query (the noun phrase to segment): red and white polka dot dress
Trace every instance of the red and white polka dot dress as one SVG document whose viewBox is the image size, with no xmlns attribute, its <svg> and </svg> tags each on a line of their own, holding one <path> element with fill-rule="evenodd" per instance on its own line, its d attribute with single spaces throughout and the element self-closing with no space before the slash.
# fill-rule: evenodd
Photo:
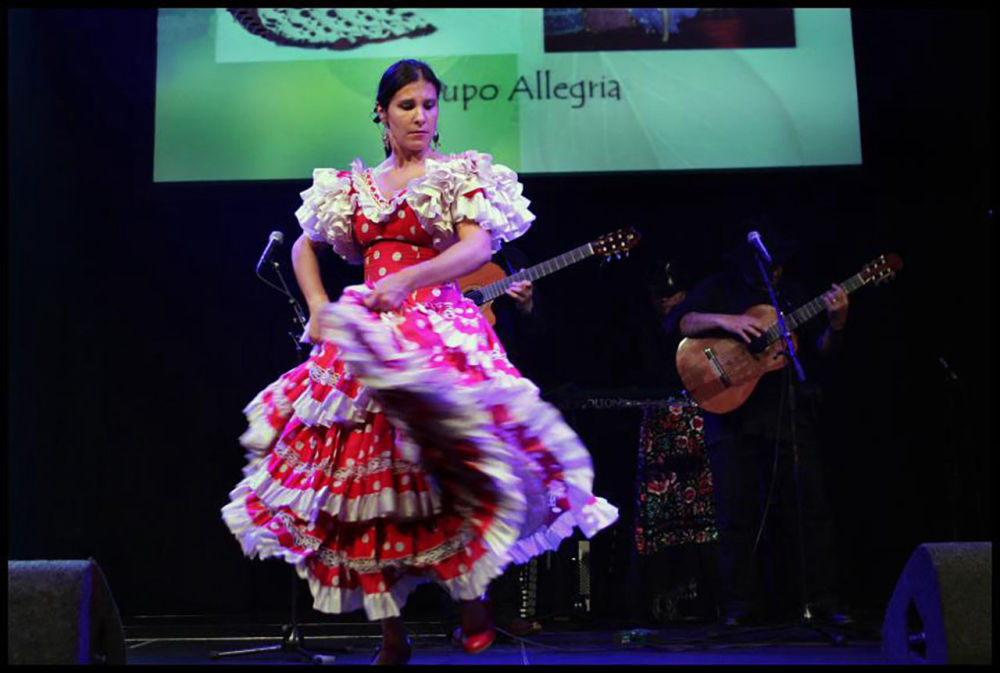
<svg viewBox="0 0 1000 673">
<path fill-rule="evenodd" d="M 346 261 L 364 264 L 365 285 L 350 286 L 318 315 L 323 336 L 307 360 L 264 389 L 245 409 L 250 426 L 240 441 L 249 451 L 243 479 L 231 493 L 222 516 L 248 556 L 285 558 L 309 582 L 317 611 L 339 613 L 363 608 L 370 619 L 398 616 L 410 592 L 421 583 L 435 580 L 457 600 L 479 597 L 509 562 L 522 562 L 556 547 L 578 527 L 589 537 L 617 519 L 617 509 L 592 493 L 593 470 L 589 454 L 555 409 L 539 398 L 537 387 L 519 374 L 481 313 L 452 282 L 417 289 L 395 312 L 371 312 L 362 304 L 373 283 L 405 267 L 430 259 L 456 241 L 454 222 L 474 221 L 491 235 L 494 247 L 525 232 L 533 219 L 514 171 L 472 151 L 426 162 L 426 174 L 389 199 L 380 193 L 369 171 L 357 159 L 349 171 L 318 169 L 296 215 L 310 239 L 327 241 Z"/>
</svg>

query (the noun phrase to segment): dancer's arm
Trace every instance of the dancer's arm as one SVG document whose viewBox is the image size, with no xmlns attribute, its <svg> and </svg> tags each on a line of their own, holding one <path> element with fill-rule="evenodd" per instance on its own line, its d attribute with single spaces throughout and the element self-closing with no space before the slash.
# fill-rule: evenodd
<svg viewBox="0 0 1000 673">
<path fill-rule="evenodd" d="M 314 342 L 318 341 L 320 337 L 318 323 L 312 320 L 312 316 L 318 313 L 323 306 L 330 301 L 321 280 L 317 253 L 327 246 L 324 242 L 311 240 L 303 232 L 293 245 L 291 255 L 296 278 L 300 289 L 307 303 L 309 311 L 309 320 L 307 328 L 310 339 Z"/>
</svg>

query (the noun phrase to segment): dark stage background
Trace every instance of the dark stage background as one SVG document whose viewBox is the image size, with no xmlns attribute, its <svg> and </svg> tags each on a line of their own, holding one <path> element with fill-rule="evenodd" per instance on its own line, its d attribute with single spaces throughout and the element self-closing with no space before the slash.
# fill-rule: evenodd
<svg viewBox="0 0 1000 673">
<path fill-rule="evenodd" d="M 218 513 L 244 462 L 236 437 L 245 429 L 241 409 L 257 391 L 294 363 L 289 310 L 279 295 L 256 279 L 252 270 L 271 229 L 281 229 L 290 243 L 298 230 L 293 214 L 309 181 L 152 184 L 156 19 L 154 10 L 18 10 L 9 11 L 8 121 L 8 557 L 14 559 L 97 558 L 126 621 L 139 615 L 192 614 L 257 615 L 280 613 L 287 604 L 287 571 L 278 564 L 245 560 Z M 592 259 L 536 284 L 555 332 L 537 376 L 547 392 L 565 383 L 612 389 L 654 381 L 657 363 L 642 359 L 639 334 L 649 325 L 641 288 L 644 266 L 658 255 L 676 256 L 696 277 L 719 269 L 721 251 L 746 233 L 746 217 L 767 214 L 799 241 L 801 253 L 791 268 L 816 294 L 882 252 L 897 251 L 906 265 L 895 282 L 853 294 L 846 356 L 827 381 L 829 487 L 838 522 L 844 594 L 853 605 L 883 611 L 905 559 L 920 542 L 991 539 L 991 434 L 993 191 L 993 13 L 983 11 L 857 10 L 853 12 L 864 165 L 812 169 L 523 177 L 539 221 L 518 246 L 539 261 L 621 226 L 635 225 L 645 236 L 633 259 L 600 266 Z M 638 414 L 595 410 L 570 416 L 595 456 L 598 491 L 623 507 L 623 521 L 594 542 L 619 551 L 628 546 Z M 335 263 L 331 254 L 326 272 L 331 294 L 359 277 L 359 269 Z M 621 595 L 617 574 L 601 573 L 606 593 Z M 950 387 L 938 358 L 948 361 L 962 385 Z M 287 245 L 280 258 L 291 282 Z"/>
</svg>

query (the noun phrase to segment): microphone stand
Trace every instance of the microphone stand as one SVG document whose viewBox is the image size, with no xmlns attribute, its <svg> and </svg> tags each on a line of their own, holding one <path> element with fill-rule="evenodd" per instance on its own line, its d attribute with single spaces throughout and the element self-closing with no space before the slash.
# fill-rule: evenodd
<svg viewBox="0 0 1000 673">
<path fill-rule="evenodd" d="M 334 663 L 335 656 L 307 649 L 298 622 L 298 602 L 299 580 L 293 567 L 291 568 L 290 623 L 282 626 L 281 633 L 281 642 L 278 644 L 246 649 L 210 652 L 209 656 L 213 659 L 280 651 L 295 654 L 301 659 L 316 664 Z M 305 330 L 307 321 L 299 303 L 290 291 L 281 273 L 279 263 L 272 259 L 270 262 L 279 281 L 280 286 L 266 279 L 261 273 L 261 262 L 256 266 L 255 273 L 260 280 L 286 296 L 294 314 L 293 323 L 301 327 L 300 336 Z M 308 354 L 302 346 L 301 337 L 290 331 L 289 335 L 293 339 L 300 363 L 308 359 Z M 336 652 L 344 653 L 349 651 L 340 647 Z"/>
<path fill-rule="evenodd" d="M 761 255 L 755 251 L 757 263 L 765 286 L 768 291 L 771 302 L 776 312 L 779 331 L 786 349 L 783 354 L 793 363 L 799 381 L 804 382 L 806 378 L 802 365 L 798 358 L 794 343 L 785 322 L 783 313 L 778 302 L 770 276 Z M 794 413 L 794 395 L 790 399 L 790 408 Z"/>
<path fill-rule="evenodd" d="M 305 332 L 307 320 L 298 301 L 290 291 L 281 273 L 279 263 L 272 259 L 270 262 L 281 285 L 279 286 L 265 278 L 261 273 L 261 264 L 258 264 L 255 270 L 255 275 L 266 284 L 286 296 L 288 301 L 292 308 L 294 314 L 293 319 L 293 324 L 297 324 L 301 330 L 298 336 L 292 332 L 288 332 L 295 345 L 298 357 L 300 362 L 304 362 L 308 356 L 302 346 L 301 335 Z"/>
<path fill-rule="evenodd" d="M 793 477 L 795 489 L 795 500 L 798 535 L 798 548 L 800 575 L 800 598 L 802 610 L 801 617 L 804 624 L 830 638 L 835 645 L 846 645 L 846 640 L 842 633 L 830 632 L 816 624 L 808 602 L 808 592 L 806 568 L 805 547 L 798 446 L 797 441 L 797 417 L 795 380 L 786 369 L 785 375 L 790 421 L 790 439 L 793 463 Z M 761 254 L 755 248 L 755 256 L 764 285 L 768 291 L 771 302 L 776 312 L 779 333 L 784 345 L 784 350 L 781 354 L 794 366 L 796 377 L 800 383 L 806 380 L 804 370 L 798 356 L 791 333 L 788 329 L 771 280 L 771 276 Z M 780 437 L 780 426 L 777 430 Z"/>
</svg>

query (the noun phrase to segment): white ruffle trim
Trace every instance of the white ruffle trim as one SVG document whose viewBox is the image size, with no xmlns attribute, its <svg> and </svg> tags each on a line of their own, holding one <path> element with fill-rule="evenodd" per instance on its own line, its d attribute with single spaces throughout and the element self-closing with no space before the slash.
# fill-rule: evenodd
<svg viewBox="0 0 1000 673">
<path fill-rule="evenodd" d="M 256 453 L 265 453 L 269 451 L 281 432 L 270 424 L 267 419 L 268 404 L 264 402 L 265 393 L 272 392 L 275 406 L 290 417 L 296 417 L 308 426 L 331 427 L 335 424 L 356 425 L 364 422 L 368 414 L 381 411 L 381 407 L 372 399 L 368 390 L 362 386 L 355 400 L 335 388 L 329 390 L 327 396 L 321 401 L 312 397 L 308 387 L 293 403 L 289 402 L 283 390 L 285 383 L 284 378 L 279 378 L 259 393 L 243 410 L 248 422 L 248 429 L 239 437 L 240 445 Z"/>
<path fill-rule="evenodd" d="M 453 321 L 466 319 L 447 315 L 423 304 L 418 304 L 413 307 L 426 317 L 431 328 L 441 339 L 445 347 L 461 351 L 467 363 L 472 366 L 478 367 L 483 374 L 494 381 L 498 386 L 520 388 L 527 392 L 538 392 L 537 386 L 524 377 L 514 376 L 496 366 L 496 358 L 506 359 L 506 354 L 499 347 L 494 350 L 486 349 L 486 342 L 482 331 L 466 332 L 458 329 Z M 476 317 L 468 321 L 475 324 L 481 320 L 478 308 Z M 473 305 L 470 300 L 469 305 Z"/>
<path fill-rule="evenodd" d="M 415 567 L 408 573 L 400 577 L 388 591 L 375 594 L 366 594 L 360 587 L 348 589 L 323 584 L 309 571 L 306 561 L 315 551 L 307 545 L 300 551 L 293 550 L 281 544 L 276 533 L 265 527 L 257 526 L 249 517 L 243 504 L 250 490 L 238 487 L 233 493 L 234 499 L 222 509 L 224 522 L 240 543 L 245 556 L 258 559 L 279 558 L 294 566 L 299 577 L 307 581 L 314 598 L 314 609 L 329 614 L 339 614 L 363 608 L 370 621 L 400 616 L 407 599 L 414 589 L 422 584 L 437 581 L 457 600 L 471 600 L 483 594 L 490 582 L 504 571 L 496 556 L 488 554 L 477 561 L 467 573 L 446 581 L 437 580 L 431 572 Z M 396 568 L 405 564 L 392 563 Z"/>
<path fill-rule="evenodd" d="M 300 193 L 303 202 L 295 214 L 304 232 L 312 241 L 324 241 L 331 245 L 335 252 L 351 264 L 360 264 L 362 260 L 362 251 L 354 239 L 352 228 L 352 219 L 357 206 L 357 192 L 352 189 L 352 181 L 350 176 L 339 177 L 337 169 L 325 168 L 318 168 L 313 171 L 313 185 L 308 189 Z"/>
<path fill-rule="evenodd" d="M 388 591 L 376 594 L 365 594 L 360 587 L 353 589 L 345 589 L 324 585 L 307 570 L 304 563 L 295 565 L 300 578 L 307 580 L 314 598 L 313 608 L 321 612 L 338 614 L 363 608 L 369 621 L 400 616 L 408 598 L 415 588 L 423 584 L 436 581 L 456 600 L 474 600 L 483 594 L 491 581 L 503 573 L 503 569 L 490 554 L 481 558 L 467 573 L 448 580 L 437 580 L 431 576 L 413 573 L 402 576 Z"/>
<path fill-rule="evenodd" d="M 254 455 L 264 455 L 268 452 L 278 436 L 278 431 L 273 428 L 267 419 L 268 406 L 263 399 L 267 389 L 259 393 L 243 411 L 248 421 L 248 428 L 239 438 L 240 444 Z"/>
<path fill-rule="evenodd" d="M 307 580 L 314 598 L 313 608 L 324 613 L 341 613 L 364 608 L 367 617 L 371 620 L 400 616 L 409 596 L 416 587 L 429 582 L 438 582 L 454 600 L 473 600 L 482 595 L 492 580 L 502 574 L 505 564 L 499 563 L 496 556 L 486 553 L 467 572 L 448 580 L 439 580 L 429 573 L 425 574 L 419 568 L 399 578 L 389 590 L 376 594 L 364 594 L 360 587 L 355 589 L 342 589 L 338 587 L 325 585 L 309 573 L 304 564 L 296 566 L 298 576 Z"/>
<path fill-rule="evenodd" d="M 364 608 L 367 618 L 373 620 L 399 616 L 408 597 L 417 586 L 432 581 L 432 578 L 418 574 L 407 574 L 400 578 L 388 592 L 366 595 L 361 587 L 346 589 L 322 584 L 309 570 L 306 562 L 313 550 L 296 551 L 282 545 L 274 532 L 266 528 L 257 526 L 248 516 L 242 505 L 246 495 L 245 491 L 241 496 L 222 509 L 223 519 L 231 531 L 240 542 L 244 554 L 248 557 L 261 559 L 278 558 L 294 566 L 298 576 L 307 581 L 314 598 L 314 609 L 329 614 L 340 614 Z"/>
<path fill-rule="evenodd" d="M 264 462 L 245 474 L 244 478 L 230 494 L 231 499 L 241 497 L 244 487 L 253 492 L 272 509 L 288 507 L 301 519 L 314 524 L 321 511 L 342 521 L 359 522 L 390 517 L 400 520 L 427 519 L 441 511 L 440 494 L 432 479 L 427 474 L 428 491 L 400 491 L 388 486 L 376 492 L 350 498 L 340 493 L 333 493 L 327 485 L 318 489 L 308 488 L 288 488 L 279 480 L 273 479 Z M 348 492 L 354 478 L 345 480 L 343 491 Z"/>
<path fill-rule="evenodd" d="M 536 217 L 528 208 L 530 201 L 522 195 L 523 188 L 512 168 L 494 163 L 491 155 L 470 150 L 463 153 L 448 156 L 442 160 L 426 159 L 424 175 L 411 181 L 405 190 L 392 199 L 376 197 L 366 179 L 367 169 L 359 157 L 351 163 L 351 172 L 357 204 L 366 218 L 374 222 L 381 222 L 395 214 L 400 200 L 405 200 L 415 213 L 422 227 L 432 238 L 434 247 L 441 251 L 457 241 L 455 224 L 462 221 L 476 222 L 490 235 L 492 250 L 497 251 L 502 243 L 517 238 L 526 232 Z M 478 189 L 483 191 L 469 197 L 465 195 Z"/>
<path fill-rule="evenodd" d="M 306 562 L 309 556 L 317 552 L 308 544 L 302 546 L 302 551 L 293 550 L 281 544 L 277 534 L 268 528 L 256 525 L 245 512 L 244 501 L 250 490 L 238 487 L 233 493 L 234 499 L 222 509 L 224 522 L 239 542 L 245 556 L 258 559 L 278 558 L 294 566 L 299 577 L 307 581 L 314 598 L 313 608 L 327 614 L 339 614 L 363 608 L 369 620 L 400 616 L 407 599 L 414 589 L 424 583 L 439 582 L 455 600 L 473 600 L 484 593 L 492 580 L 501 575 L 506 565 L 498 555 L 487 553 L 474 563 L 467 572 L 448 580 L 437 579 L 429 569 L 413 566 L 407 574 L 400 577 L 388 591 L 375 594 L 365 594 L 360 587 L 348 589 L 322 584 L 309 570 Z M 402 561 L 385 565 L 398 568 L 405 565 Z"/>
<path fill-rule="evenodd" d="M 500 249 L 502 243 L 518 238 L 528 230 L 535 217 L 528 208 L 531 202 L 522 195 L 523 188 L 513 170 L 501 164 L 494 164 L 491 155 L 470 150 L 441 161 L 427 160 L 425 177 L 411 185 L 405 198 L 417 215 L 422 227 L 432 238 L 436 249 L 444 249 L 456 241 L 455 223 L 465 221 L 477 222 L 490 236 L 493 253 Z M 469 197 L 465 195 L 478 189 L 483 190 Z"/>
<path fill-rule="evenodd" d="M 330 614 L 339 614 L 363 608 L 370 621 L 400 616 L 407 599 L 414 589 L 423 584 L 433 581 L 430 577 L 413 574 L 405 575 L 398 580 L 389 591 L 376 594 L 365 594 L 360 587 L 353 589 L 342 589 L 321 584 L 305 567 L 295 566 L 299 577 L 307 580 L 314 598 L 313 608 L 318 611 Z"/>
<path fill-rule="evenodd" d="M 426 518 L 440 511 L 440 495 L 431 475 L 423 475 L 430 490 L 417 492 L 398 492 L 392 488 L 383 488 L 378 492 L 351 498 L 331 492 L 326 485 L 317 490 L 310 488 L 289 488 L 271 476 L 266 460 L 281 432 L 272 427 L 266 416 L 268 406 L 263 401 L 262 391 L 245 410 L 250 428 L 240 437 L 241 444 L 248 449 L 248 462 L 243 470 L 244 478 L 230 494 L 231 498 L 237 497 L 242 487 L 247 487 L 271 508 L 287 506 L 301 519 L 314 522 L 321 511 L 344 521 L 363 521 L 390 516 L 402 519 Z M 293 409 L 294 416 L 309 425 L 329 427 L 334 423 L 364 423 L 368 414 L 381 409 L 369 395 L 367 389 L 362 388 L 367 404 L 364 411 L 353 403 L 349 397 L 333 389 L 321 404 L 309 395 L 308 388 L 289 409 Z M 418 455 L 411 442 L 399 432 L 396 440 L 403 454 Z M 277 387 L 275 398 L 276 404 L 285 399 L 279 381 L 271 385 Z M 349 492 L 350 483 L 358 477 L 344 478 L 344 492 Z M 311 474 L 318 466 L 310 466 L 306 473 Z"/>
</svg>

